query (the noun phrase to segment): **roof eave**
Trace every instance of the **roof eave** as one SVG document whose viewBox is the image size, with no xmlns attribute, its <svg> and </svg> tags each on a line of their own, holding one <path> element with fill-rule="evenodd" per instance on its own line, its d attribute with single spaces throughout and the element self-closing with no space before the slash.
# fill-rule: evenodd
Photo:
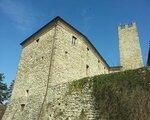
<svg viewBox="0 0 150 120">
<path fill-rule="evenodd" d="M 44 28 L 55 23 L 60 19 L 62 19 L 58 16 L 56 17 L 51 21 L 42 27 L 37 31 L 27 38 L 22 42 L 19 44 L 22 46 L 31 38 L 37 34 L 44 29 L 46 29 Z"/>
<path fill-rule="evenodd" d="M 52 20 L 37 31 L 27 38 L 21 43 L 20 44 L 21 46 L 25 46 L 24 45 L 29 39 L 33 37 L 48 26 L 52 25 L 56 23 L 57 23 L 58 20 L 62 21 L 64 23 L 74 30 L 79 34 L 85 38 L 92 47 L 94 50 L 99 56 L 105 64 L 108 69 L 110 68 L 106 61 L 105 60 L 100 54 L 94 46 L 86 36 L 79 31 L 74 27 L 61 18 L 61 17 L 58 16 L 56 17 Z"/>
</svg>

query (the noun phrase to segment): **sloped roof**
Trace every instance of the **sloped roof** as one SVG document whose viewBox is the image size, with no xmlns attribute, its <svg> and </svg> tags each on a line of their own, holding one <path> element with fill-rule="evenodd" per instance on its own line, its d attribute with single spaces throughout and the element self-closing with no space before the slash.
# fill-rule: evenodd
<svg viewBox="0 0 150 120">
<path fill-rule="evenodd" d="M 56 24 L 58 20 L 59 21 L 67 25 L 68 26 L 83 37 L 84 37 L 94 50 L 106 65 L 109 69 L 109 65 L 107 63 L 97 50 L 87 37 L 79 31 L 74 27 L 60 17 L 58 16 L 56 17 L 48 23 L 41 28 L 26 39 L 21 43 L 19 44 L 23 46 L 30 38 L 35 36 L 37 34 L 43 30 L 48 26 L 51 26 L 55 24 L 55 22 Z"/>
</svg>

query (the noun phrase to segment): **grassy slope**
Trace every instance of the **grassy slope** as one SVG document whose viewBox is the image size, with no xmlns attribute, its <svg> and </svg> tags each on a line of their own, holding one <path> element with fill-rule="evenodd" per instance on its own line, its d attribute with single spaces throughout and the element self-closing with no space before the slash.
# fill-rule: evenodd
<svg viewBox="0 0 150 120">
<path fill-rule="evenodd" d="M 150 120 L 150 68 L 140 68 L 142 69 L 133 70 L 105 75 L 101 75 L 92 77 L 90 78 L 86 78 L 72 82 L 70 85 L 70 92 L 75 91 L 82 91 L 82 90 L 87 83 L 90 84 L 89 87 L 92 86 L 93 90 L 92 91 L 92 95 L 95 101 L 94 102 L 95 109 L 97 110 L 100 117 L 96 119 L 115 120 Z M 4 106 L 0 105 L 0 120 L 2 116 L 5 110 L 6 106 Z"/>
<path fill-rule="evenodd" d="M 82 90 L 82 88 L 87 84 L 87 79 L 91 80 L 88 80 L 88 83 L 90 83 L 93 89 L 92 91 L 93 98 L 95 98 L 94 105 L 96 110 L 98 110 L 98 115 L 99 113 L 100 118 L 97 119 L 116 120 L 149 120 L 150 118 L 150 68 L 140 68 L 142 69 L 132 70 L 126 71 L 112 74 L 95 76 L 91 78 L 86 78 L 76 81 L 71 84 L 71 90 Z"/>
</svg>

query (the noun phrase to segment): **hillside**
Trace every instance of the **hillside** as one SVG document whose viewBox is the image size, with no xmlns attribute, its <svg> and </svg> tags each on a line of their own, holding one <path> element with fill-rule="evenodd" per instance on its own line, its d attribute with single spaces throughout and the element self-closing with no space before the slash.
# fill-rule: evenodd
<svg viewBox="0 0 150 120">
<path fill-rule="evenodd" d="M 14 114 L 14 119 L 23 120 L 32 120 L 36 118 L 40 115 L 41 116 L 41 120 L 45 120 L 49 119 L 54 120 L 108 120 L 150 120 L 150 68 L 139 68 L 141 69 L 132 70 L 104 75 L 97 76 L 84 78 L 73 82 L 60 84 L 54 86 L 50 86 L 48 93 L 47 102 L 43 105 L 43 109 L 40 114 L 35 110 L 40 108 L 35 106 L 37 101 L 36 96 L 30 97 L 30 100 L 24 110 L 20 112 L 20 106 L 19 111 Z M 12 106 L 8 106 L 11 113 L 12 111 Z"/>
<path fill-rule="evenodd" d="M 114 73 L 106 75 L 102 75 L 96 76 L 89 78 L 85 78 L 71 83 L 70 87 L 70 91 L 73 92 L 78 91 L 82 91 L 87 84 L 90 84 L 88 85 L 91 89 L 92 86 L 92 96 L 94 99 L 94 104 L 95 110 L 96 110 L 99 117 L 96 119 L 113 120 L 149 120 L 150 118 L 150 68 L 140 68 L 142 69 L 123 71 L 125 72 Z"/>
</svg>

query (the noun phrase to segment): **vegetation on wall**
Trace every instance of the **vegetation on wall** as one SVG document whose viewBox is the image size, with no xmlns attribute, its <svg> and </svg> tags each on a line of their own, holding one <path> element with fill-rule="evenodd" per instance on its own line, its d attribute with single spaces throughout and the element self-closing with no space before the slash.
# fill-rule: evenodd
<svg viewBox="0 0 150 120">
<path fill-rule="evenodd" d="M 74 81 L 69 84 L 69 89 L 68 94 L 70 94 L 75 91 L 82 93 L 82 90 L 87 83 L 89 83 L 88 80 L 89 82 L 90 78 L 85 78 L 78 80 Z"/>
<path fill-rule="evenodd" d="M 114 73 L 106 75 L 101 75 L 92 77 L 90 80 L 85 80 L 90 78 L 85 78 L 74 82 L 70 85 L 70 91 L 82 91 L 86 85 L 87 83 L 91 85 L 92 85 L 92 94 L 94 101 L 94 105 L 95 109 L 98 113 L 99 117 L 98 119 L 115 120 L 146 120 L 150 119 L 150 69 L 148 68 L 140 68 L 142 69 L 123 71 L 125 72 Z"/>
</svg>

